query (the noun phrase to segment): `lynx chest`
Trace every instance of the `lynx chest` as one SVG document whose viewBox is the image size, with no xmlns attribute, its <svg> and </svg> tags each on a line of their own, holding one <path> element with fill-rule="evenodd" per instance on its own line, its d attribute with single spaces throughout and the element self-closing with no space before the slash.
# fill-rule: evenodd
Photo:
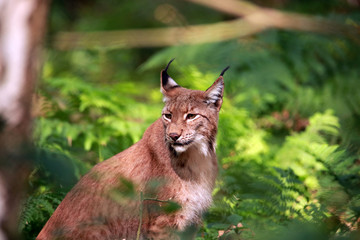
<svg viewBox="0 0 360 240">
<path fill-rule="evenodd" d="M 175 200 L 180 204 L 182 208 L 177 214 L 177 224 L 180 229 L 184 229 L 189 223 L 199 223 L 201 220 L 201 216 L 210 206 L 212 202 L 212 190 L 214 186 L 217 170 L 216 160 L 215 156 L 210 156 L 210 154 L 204 154 L 201 152 L 197 152 L 192 154 L 182 172 L 183 176 L 187 176 L 189 178 L 183 178 L 177 182 L 177 186 L 174 188 L 175 192 Z"/>
</svg>

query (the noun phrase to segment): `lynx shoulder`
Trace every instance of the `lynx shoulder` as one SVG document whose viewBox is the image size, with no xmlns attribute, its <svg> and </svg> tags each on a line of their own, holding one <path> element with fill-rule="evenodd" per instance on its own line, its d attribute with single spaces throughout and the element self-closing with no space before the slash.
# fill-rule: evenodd
<svg viewBox="0 0 360 240">
<path fill-rule="evenodd" d="M 161 91 L 163 95 L 165 105 L 162 111 L 162 116 L 146 130 L 141 140 L 129 148 L 107 160 L 94 166 L 92 170 L 82 178 L 66 196 L 39 234 L 37 239 L 138 239 L 178 239 L 176 232 L 184 231 L 188 226 L 201 224 L 201 215 L 211 206 L 212 199 L 211 194 L 214 187 L 218 167 L 215 152 L 215 140 L 218 122 L 218 114 L 221 107 L 224 88 L 223 74 L 227 68 L 222 72 L 217 80 L 205 91 L 185 89 L 177 84 L 167 73 L 171 60 L 165 69 L 161 71 Z M 170 213 L 162 210 L 162 205 L 175 201 L 181 208 Z M 123 194 L 131 182 L 135 188 L 137 196 L 126 198 Z M 158 183 L 155 191 L 153 186 L 154 181 Z"/>
</svg>

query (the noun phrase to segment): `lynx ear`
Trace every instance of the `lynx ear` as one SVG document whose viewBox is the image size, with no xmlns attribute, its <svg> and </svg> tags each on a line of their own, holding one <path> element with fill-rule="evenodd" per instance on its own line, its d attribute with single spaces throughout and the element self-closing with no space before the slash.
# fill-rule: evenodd
<svg viewBox="0 0 360 240">
<path fill-rule="evenodd" d="M 220 110 L 223 101 L 224 83 L 223 76 L 225 72 L 225 71 L 229 69 L 229 66 L 222 71 L 218 79 L 213 83 L 211 87 L 210 87 L 205 91 L 205 95 L 206 101 L 208 104 L 214 104 L 217 109 Z"/>
<path fill-rule="evenodd" d="M 165 100 L 167 96 L 168 97 L 172 94 L 169 92 L 175 88 L 181 87 L 168 75 L 167 71 L 170 65 L 175 58 L 171 60 L 170 61 L 167 65 L 165 69 L 161 71 L 161 89 L 160 89 L 164 96 L 164 98 Z"/>
</svg>

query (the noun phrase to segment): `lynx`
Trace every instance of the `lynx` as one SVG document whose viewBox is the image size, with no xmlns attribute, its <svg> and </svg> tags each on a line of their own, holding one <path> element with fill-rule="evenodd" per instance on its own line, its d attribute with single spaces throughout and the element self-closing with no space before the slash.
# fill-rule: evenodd
<svg viewBox="0 0 360 240">
<path fill-rule="evenodd" d="M 146 130 L 141 140 L 129 148 L 107 160 L 96 165 L 88 174 L 84 175 L 71 191 L 66 196 L 37 237 L 38 240 L 51 239 L 162 239 L 178 239 L 178 233 L 183 231 L 190 226 L 200 225 L 202 215 L 212 203 L 212 194 L 218 169 L 215 151 L 215 139 L 217 132 L 218 115 L 221 107 L 224 89 L 223 73 L 229 68 L 224 69 L 217 80 L 206 91 L 192 90 L 186 89 L 178 85 L 167 73 L 172 59 L 161 73 L 161 90 L 165 104 L 161 117 Z M 117 197 L 131 182 L 138 194 L 135 198 L 128 199 Z M 176 202 L 180 207 L 177 211 L 168 213 L 161 210 L 163 205 L 171 201 Z M 149 187 L 155 180 L 159 182 L 155 192 Z M 150 198 L 143 197 L 151 194 L 156 195 Z"/>
</svg>

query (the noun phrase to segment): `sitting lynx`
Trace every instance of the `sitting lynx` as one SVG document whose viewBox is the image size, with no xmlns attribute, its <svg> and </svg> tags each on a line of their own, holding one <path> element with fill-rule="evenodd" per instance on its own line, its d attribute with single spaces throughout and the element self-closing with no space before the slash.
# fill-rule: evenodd
<svg viewBox="0 0 360 240">
<path fill-rule="evenodd" d="M 218 114 L 221 107 L 224 88 L 223 74 L 228 68 L 224 69 L 219 77 L 207 91 L 189 90 L 181 87 L 166 73 L 172 60 L 161 73 L 161 92 L 163 93 L 165 105 L 162 111 L 162 117 L 153 123 L 145 132 L 142 139 L 131 147 L 107 160 L 94 166 L 92 170 L 81 179 L 77 184 L 66 196 L 37 237 L 38 240 L 59 239 L 107 239 L 178 239 L 176 232 L 183 231 L 189 226 L 201 224 L 201 217 L 211 204 L 212 200 L 212 191 L 214 187 L 218 167 L 215 152 L 215 139 L 217 131 Z M 116 194 L 129 182 L 133 183 L 138 196 L 131 199 L 119 199 Z M 166 201 L 175 201 L 181 208 L 174 212 L 168 213 L 159 210 Z M 154 180 L 164 183 L 159 186 L 154 198 L 139 198 L 149 193 L 149 185 Z"/>
</svg>

